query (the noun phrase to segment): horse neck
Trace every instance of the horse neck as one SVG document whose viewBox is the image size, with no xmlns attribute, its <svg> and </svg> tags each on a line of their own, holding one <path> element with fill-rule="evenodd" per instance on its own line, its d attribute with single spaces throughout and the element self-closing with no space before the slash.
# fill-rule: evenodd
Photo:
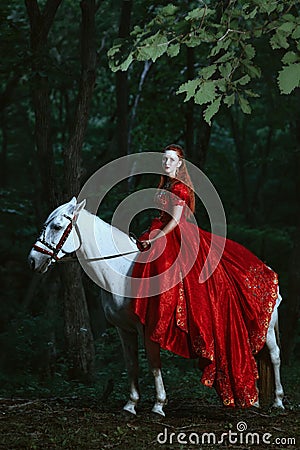
<svg viewBox="0 0 300 450">
<path fill-rule="evenodd" d="M 127 286 L 128 282 L 127 277 L 131 271 L 136 249 L 134 244 L 130 240 L 126 234 L 106 223 L 99 218 L 84 210 L 80 212 L 77 223 L 81 239 L 81 246 L 79 250 L 81 254 L 81 258 L 84 263 L 84 269 L 93 281 L 106 290 L 117 295 L 114 301 L 120 301 L 116 299 L 126 298 Z M 103 256 L 117 255 L 117 253 L 120 257 L 104 260 L 97 260 Z M 121 254 L 130 252 L 134 253 L 128 257 Z M 93 259 L 97 261 L 89 261 Z"/>
<path fill-rule="evenodd" d="M 123 253 L 134 250 L 132 243 L 126 234 L 105 222 L 98 217 L 84 210 L 80 212 L 77 223 L 81 236 L 83 251 L 89 257 L 104 255 L 111 255 L 119 253 Z"/>
</svg>

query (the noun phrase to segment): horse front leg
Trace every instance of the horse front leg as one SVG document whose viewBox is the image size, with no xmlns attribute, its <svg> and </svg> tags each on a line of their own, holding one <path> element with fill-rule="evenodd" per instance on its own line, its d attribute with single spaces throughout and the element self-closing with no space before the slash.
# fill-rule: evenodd
<svg viewBox="0 0 300 450">
<path fill-rule="evenodd" d="M 277 342 L 275 330 L 278 329 L 278 315 L 277 308 L 275 308 L 272 315 L 270 325 L 267 334 L 266 344 L 270 353 L 270 356 L 273 366 L 275 382 L 275 400 L 273 406 L 275 407 L 284 409 L 283 401 L 284 393 L 280 377 L 280 362 L 281 364 L 280 355 L 280 350 Z"/>
<path fill-rule="evenodd" d="M 138 334 L 135 332 L 130 332 L 117 327 L 118 332 L 121 340 L 123 351 L 124 358 L 128 375 L 129 382 L 130 388 L 130 398 L 126 404 L 122 409 L 132 414 L 136 415 L 136 408 L 139 398 L 140 398 L 138 380 Z"/>
<path fill-rule="evenodd" d="M 160 415 L 165 416 L 163 409 L 164 406 L 167 402 L 166 392 L 164 386 L 161 370 L 160 345 L 150 339 L 147 333 L 147 327 L 145 327 L 145 346 L 147 357 L 149 364 L 151 370 L 154 377 L 156 393 L 156 401 L 152 409 L 152 412 Z"/>
</svg>

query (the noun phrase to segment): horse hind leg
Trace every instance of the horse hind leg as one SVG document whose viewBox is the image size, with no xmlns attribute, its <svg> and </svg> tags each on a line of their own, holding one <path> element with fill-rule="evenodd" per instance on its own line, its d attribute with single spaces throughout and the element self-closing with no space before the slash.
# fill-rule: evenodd
<svg viewBox="0 0 300 450">
<path fill-rule="evenodd" d="M 136 415 L 136 407 L 138 402 L 140 398 L 138 380 L 138 334 L 135 332 L 130 332 L 117 327 L 118 332 L 122 343 L 123 353 L 127 371 L 130 388 L 130 397 L 123 410 L 135 415 Z"/>
<path fill-rule="evenodd" d="M 164 417 L 165 415 L 163 408 L 167 402 L 166 392 L 164 386 L 162 375 L 161 368 L 160 347 L 158 343 L 152 341 L 147 335 L 147 331 L 145 328 L 145 345 L 147 357 L 149 364 L 151 370 L 154 377 L 156 393 L 156 401 L 152 409 L 152 413 L 158 414 Z"/>
<path fill-rule="evenodd" d="M 273 366 L 275 382 L 275 400 L 273 406 L 275 407 L 284 409 L 283 401 L 284 393 L 280 377 L 280 350 L 277 342 L 275 329 L 279 330 L 278 329 L 278 313 L 276 307 L 273 312 L 270 324 L 267 335 L 266 344 L 268 348 Z"/>
</svg>

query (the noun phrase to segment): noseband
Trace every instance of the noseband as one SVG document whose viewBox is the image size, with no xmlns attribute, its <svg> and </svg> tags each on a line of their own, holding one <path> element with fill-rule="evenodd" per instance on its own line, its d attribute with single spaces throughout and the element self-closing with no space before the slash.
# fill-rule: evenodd
<svg viewBox="0 0 300 450">
<path fill-rule="evenodd" d="M 67 218 L 70 222 L 64 231 L 59 241 L 56 246 L 54 246 L 47 242 L 45 238 L 45 233 L 48 226 L 54 218 L 52 219 L 44 225 L 42 230 L 41 237 L 37 241 L 44 245 L 46 248 L 39 247 L 36 243 L 33 247 L 35 250 L 43 254 L 49 255 L 52 258 L 53 262 L 59 261 L 61 258 L 58 257 L 58 254 L 61 250 L 64 254 L 68 254 L 62 248 L 64 244 L 69 236 L 72 230 L 74 218 L 72 218 L 64 214 L 63 217 Z"/>
</svg>

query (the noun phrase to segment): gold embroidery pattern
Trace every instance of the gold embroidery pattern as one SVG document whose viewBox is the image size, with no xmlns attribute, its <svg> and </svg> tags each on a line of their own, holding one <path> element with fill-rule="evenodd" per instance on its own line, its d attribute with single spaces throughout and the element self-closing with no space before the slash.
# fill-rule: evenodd
<svg viewBox="0 0 300 450">
<path fill-rule="evenodd" d="M 177 326 L 187 333 L 188 333 L 187 316 L 186 306 L 186 302 L 183 283 L 182 278 L 179 285 L 179 296 L 176 309 L 176 322 Z"/>
<path fill-rule="evenodd" d="M 262 266 L 251 266 L 245 280 L 246 281 L 246 285 L 250 293 L 255 299 L 257 302 L 257 307 L 260 308 L 259 321 L 259 327 L 260 331 L 256 330 L 252 330 L 249 334 L 251 349 L 253 353 L 257 353 L 262 348 L 266 341 L 266 336 L 269 325 L 278 294 L 278 278 L 277 274 L 262 263 Z"/>
</svg>

